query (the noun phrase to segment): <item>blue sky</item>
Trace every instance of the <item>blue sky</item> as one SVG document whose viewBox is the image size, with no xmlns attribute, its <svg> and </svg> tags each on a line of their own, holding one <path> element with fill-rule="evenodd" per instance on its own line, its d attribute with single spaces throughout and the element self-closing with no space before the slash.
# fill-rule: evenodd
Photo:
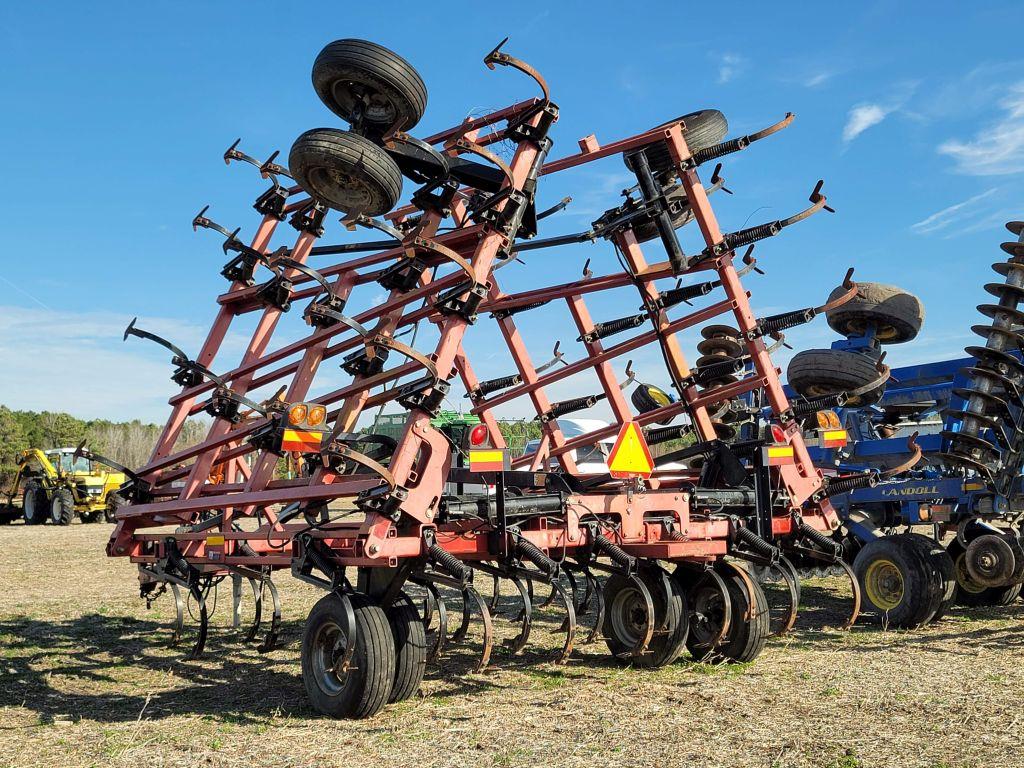
<svg viewBox="0 0 1024 768">
<path fill-rule="evenodd" d="M 280 3 L 197 3 L 5 4 L 0 11 L 0 136 L 6 174 L 0 193 L 5 243 L 0 285 L 0 402 L 16 408 L 64 409 L 80 416 L 163 418 L 172 386 L 165 354 L 135 339 L 122 345 L 120 333 L 132 316 L 195 352 L 215 311 L 214 296 L 223 289 L 219 241 L 210 233 L 193 234 L 188 222 L 208 202 L 213 218 L 250 236 L 258 220 L 249 206 L 263 186 L 252 168 L 224 165 L 219 156 L 236 137 L 250 153 L 264 158 L 308 128 L 338 124 L 309 86 L 309 67 L 323 44 L 340 37 L 370 38 L 401 53 L 419 69 L 430 91 L 427 115 L 415 132 L 421 135 L 532 94 L 530 83 L 508 71 L 488 72 L 480 59 L 502 36 L 512 36 L 507 49 L 544 72 L 561 111 L 552 157 L 572 153 L 577 139 L 590 133 L 607 143 L 686 112 L 713 106 L 727 114 L 732 135 L 751 132 L 793 110 L 797 121 L 783 134 L 727 159 L 724 174 L 736 195 L 712 197 L 724 230 L 785 216 L 801 208 L 818 177 L 839 213 L 817 217 L 758 247 L 767 275 L 747 282 L 757 309 L 766 314 L 819 302 L 851 264 L 861 279 L 899 284 L 919 294 L 927 307 L 925 330 L 917 341 L 889 351 L 893 365 L 958 356 L 976 319 L 1007 218 L 1024 218 L 1024 57 L 1018 53 L 1024 8 L 1019 2 L 815 4 L 810 11 L 778 4 L 731 5 L 724 18 L 704 4 L 607 2 L 482 6 L 480 11 L 426 12 L 420 4 L 321 3 L 298 14 Z M 546 222 L 546 235 L 579 230 L 616 201 L 628 178 L 618 157 L 544 180 L 542 205 L 571 193 L 574 205 Z M 598 274 L 615 268 L 611 249 L 602 243 L 536 253 L 501 274 L 507 290 L 578 276 L 587 257 Z M 575 336 L 565 312 L 558 307 L 525 316 L 522 323 L 533 354 L 540 360 L 557 337 L 571 350 Z M 485 319 L 466 340 L 483 376 L 511 372 L 509 362 L 493 349 L 494 328 Z M 624 293 L 593 304 L 595 320 L 617 317 L 636 308 L 636 298 Z M 822 320 L 789 336 L 797 347 L 827 346 L 833 335 Z M 242 321 L 215 369 L 234 365 L 251 326 Z M 636 356 L 635 368 L 662 385 L 654 350 Z M 553 390 L 553 398 L 596 391 L 596 382 L 583 379 Z M 332 216 L 326 241 L 352 239 Z M 344 379 L 333 364 L 324 366 L 322 388 Z M 696 251 L 695 232 L 682 231 L 683 246 Z M 284 334 L 292 339 L 303 331 L 296 316 Z M 290 242 L 293 231 L 285 227 L 275 245 Z"/>
</svg>

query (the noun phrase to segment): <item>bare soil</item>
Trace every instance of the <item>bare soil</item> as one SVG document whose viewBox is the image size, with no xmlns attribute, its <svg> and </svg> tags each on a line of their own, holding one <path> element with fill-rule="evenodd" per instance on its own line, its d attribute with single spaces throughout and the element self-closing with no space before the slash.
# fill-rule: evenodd
<svg viewBox="0 0 1024 768">
<path fill-rule="evenodd" d="M 863 621 L 851 632 L 837 630 L 849 591 L 840 580 L 816 579 L 804 583 L 804 609 L 793 633 L 773 640 L 757 662 L 743 666 L 697 664 L 687 659 L 657 672 L 622 668 L 609 661 L 603 641 L 580 647 L 566 666 L 550 664 L 560 618 L 553 610 L 539 615 L 530 647 L 516 659 L 496 648 L 492 670 L 468 675 L 474 647 L 453 647 L 440 668 L 431 667 L 420 698 L 390 707 L 371 721 L 333 721 L 318 716 L 306 703 L 298 661 L 302 621 L 319 594 L 283 573 L 278 580 L 284 596 L 286 647 L 263 656 L 230 632 L 225 589 L 205 658 L 182 662 L 185 649 L 168 647 L 172 603 L 164 598 L 148 610 L 138 596 L 133 565 L 103 556 L 108 524 L 76 525 L 69 528 L 0 526 L 0 764 L 15 766 L 475 766 L 731 766 L 900 767 L 1019 766 L 1024 723 L 1021 707 L 1024 604 L 989 610 L 958 610 L 925 630 L 897 633 Z M 507 597 L 496 622 L 502 638 L 516 634 L 513 598 Z"/>
</svg>

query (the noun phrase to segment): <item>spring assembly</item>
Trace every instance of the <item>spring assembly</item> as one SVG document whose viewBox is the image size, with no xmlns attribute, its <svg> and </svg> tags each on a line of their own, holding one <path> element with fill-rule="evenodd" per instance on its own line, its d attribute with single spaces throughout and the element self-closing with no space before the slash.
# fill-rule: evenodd
<svg viewBox="0 0 1024 768">
<path fill-rule="evenodd" d="M 465 397 L 475 400 L 493 392 L 521 384 L 523 380 L 520 374 L 514 374 L 506 376 L 479 382 L 477 386 L 470 392 L 466 393 Z"/>
<path fill-rule="evenodd" d="M 708 294 L 716 287 L 716 282 L 709 281 L 687 286 L 682 286 L 664 291 L 659 297 L 655 303 L 658 308 L 665 309 L 669 308 L 681 303 L 690 301 Z"/>
<path fill-rule="evenodd" d="M 847 493 L 862 488 L 871 488 L 876 486 L 878 482 L 878 475 L 874 472 L 868 472 L 860 474 L 828 478 L 826 486 L 826 495 L 830 497 Z"/>
<path fill-rule="evenodd" d="M 728 382 L 730 378 L 735 382 L 735 374 L 743 370 L 743 362 L 737 359 L 710 363 L 699 367 L 692 372 L 692 380 L 698 385 L 706 388 L 723 384 Z"/>
<path fill-rule="evenodd" d="M 651 428 L 645 431 L 645 439 L 649 445 L 657 444 L 684 437 L 692 433 L 694 428 L 690 425 L 669 425 L 671 426 L 656 428 Z"/>
<path fill-rule="evenodd" d="M 464 583 L 468 583 L 472 581 L 472 571 L 453 555 L 435 542 L 428 547 L 428 553 L 432 561 L 452 577 L 460 580 Z"/>
<path fill-rule="evenodd" d="M 780 550 L 748 528 L 736 525 L 735 530 L 735 535 L 736 541 L 745 545 L 756 555 L 764 558 L 772 563 L 776 562 L 780 554 Z"/>
<path fill-rule="evenodd" d="M 797 529 L 801 536 L 814 544 L 826 553 L 839 557 L 842 551 L 841 544 L 828 536 L 816 530 L 801 520 L 798 524 Z"/>
<path fill-rule="evenodd" d="M 712 387 L 737 382 L 735 374 L 743 370 L 743 348 L 739 342 L 740 334 L 735 328 L 723 325 L 711 325 L 701 329 L 703 339 L 696 347 L 701 356 L 696 362 L 696 369 L 693 373 L 694 381 L 704 387 Z"/>
<path fill-rule="evenodd" d="M 966 405 L 958 415 L 961 421 L 958 431 L 945 430 L 942 435 L 949 440 L 945 455 L 948 460 L 990 476 L 997 472 L 1003 480 L 999 485 L 1008 485 L 1009 476 L 1017 472 L 1021 459 L 1018 452 L 1014 467 L 1001 466 L 999 447 L 986 438 L 995 418 L 1001 417 L 1006 410 L 1002 392 L 1014 390 L 1024 379 L 1024 367 L 1009 351 L 1019 347 L 1021 339 L 1015 329 L 1024 322 L 1024 314 L 1018 307 L 1024 296 L 1024 222 L 1008 222 L 1007 229 L 1017 237 L 1017 241 L 1002 243 L 1001 248 L 1011 256 L 1007 261 L 994 263 L 991 268 L 1004 278 L 1004 282 L 986 284 L 985 290 L 999 299 L 998 304 L 980 304 L 977 310 L 992 320 L 990 325 L 976 325 L 971 329 L 987 340 L 984 346 L 968 346 L 965 351 L 979 362 L 967 371 L 969 384 L 953 393 L 966 399 Z M 1008 488 L 996 488 L 1002 493 Z M 1016 434 L 1012 442 L 1019 442 Z"/>
<path fill-rule="evenodd" d="M 544 306 L 550 302 L 547 301 L 540 301 L 515 307 L 494 311 L 490 316 L 495 319 L 503 319 L 525 311 L 527 311 Z"/>
<path fill-rule="evenodd" d="M 635 564 L 635 559 L 606 537 L 599 533 L 595 533 L 593 537 L 593 547 L 596 552 L 606 555 L 614 562 L 621 567 L 631 572 Z"/>
<path fill-rule="evenodd" d="M 810 398 L 792 405 L 792 411 L 795 419 L 801 419 L 811 415 L 821 410 L 829 410 L 843 407 L 846 403 L 848 399 L 846 393 L 836 393 L 836 394 L 820 396 L 821 397 Z"/>
<path fill-rule="evenodd" d="M 591 407 L 606 397 L 604 393 L 596 394 L 553 403 L 549 411 L 538 418 L 543 422 L 546 423 L 561 416 Z"/>
<path fill-rule="evenodd" d="M 648 319 L 649 315 L 645 312 L 634 315 L 625 317 L 610 321 L 595 324 L 593 331 L 578 337 L 576 341 L 581 341 L 590 342 L 604 338 L 626 330 L 638 327 Z"/>
<path fill-rule="evenodd" d="M 813 308 L 806 308 L 759 319 L 757 322 L 758 330 L 761 335 L 770 335 L 811 322 L 817 314 Z"/>
<path fill-rule="evenodd" d="M 542 550 L 526 539 L 518 536 L 515 541 L 515 551 L 518 557 L 527 560 L 532 563 L 543 573 L 550 578 L 554 578 L 558 575 L 559 569 L 559 564 L 544 554 Z"/>
</svg>

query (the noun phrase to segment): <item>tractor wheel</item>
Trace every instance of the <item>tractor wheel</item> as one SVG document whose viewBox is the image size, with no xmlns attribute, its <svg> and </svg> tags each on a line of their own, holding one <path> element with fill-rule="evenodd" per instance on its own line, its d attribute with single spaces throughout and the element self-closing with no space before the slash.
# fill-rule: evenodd
<svg viewBox="0 0 1024 768">
<path fill-rule="evenodd" d="M 656 668 L 670 664 L 678 658 L 685 648 L 689 625 L 687 605 L 683 588 L 677 580 L 652 569 L 640 569 L 637 575 L 649 592 L 654 606 L 654 619 L 656 626 L 666 625 L 672 630 L 660 635 L 656 629 L 645 653 L 636 658 L 631 652 L 646 629 L 646 611 L 642 594 L 630 580 L 619 574 L 610 575 L 604 586 L 606 612 L 602 630 L 609 649 L 617 660 L 642 668 Z M 670 595 L 666 604 L 666 594 L 664 583 L 668 584 Z"/>
<path fill-rule="evenodd" d="M 930 564 L 937 584 L 936 588 L 940 596 L 936 613 L 928 620 L 934 622 L 943 618 L 955 602 L 956 582 L 954 564 L 943 546 L 933 538 L 919 533 L 907 533 L 903 534 L 914 542 Z"/>
<path fill-rule="evenodd" d="M 942 598 L 942 593 L 938 586 L 939 579 L 935 570 L 915 541 L 904 534 L 879 538 L 867 543 L 856 557 L 853 567 L 859 581 L 866 609 L 875 612 L 890 626 L 900 628 L 915 628 L 930 620 L 938 611 Z"/>
<path fill-rule="evenodd" d="M 869 385 L 880 377 L 875 362 L 867 356 L 854 352 L 827 349 L 803 350 L 792 358 L 787 369 L 788 384 L 800 395 L 809 398 L 853 391 Z M 865 406 L 875 404 L 885 391 L 885 383 L 849 399 L 849 406 Z"/>
<path fill-rule="evenodd" d="M 348 594 L 355 615 L 356 635 L 355 650 L 350 667 L 344 671 L 335 669 L 345 647 L 345 611 L 342 598 L 332 593 L 320 599 L 314 606 L 307 619 L 302 643 L 301 662 L 304 686 L 311 703 L 318 712 L 336 718 L 367 718 L 379 712 L 388 701 L 396 668 L 396 656 L 393 636 L 385 611 L 372 599 L 360 593 Z"/>
<path fill-rule="evenodd" d="M 1021 594 L 1022 584 L 1016 584 L 1004 587 L 986 587 L 974 581 L 968 572 L 965 560 L 966 548 L 956 539 L 952 539 L 947 548 L 947 552 L 953 562 L 956 581 L 955 602 L 960 605 L 970 607 L 993 606 L 1006 606 L 1012 604 Z"/>
<path fill-rule="evenodd" d="M 352 125 L 354 129 L 380 135 L 394 127 L 406 132 L 411 131 L 423 116 L 427 102 L 427 91 L 424 82 L 413 66 L 399 55 L 375 43 L 356 39 L 341 39 L 328 44 L 316 58 L 312 71 L 312 81 L 315 91 L 327 108 Z"/>
<path fill-rule="evenodd" d="M 693 220 L 693 215 L 686 192 L 679 186 L 666 193 L 666 198 L 669 205 L 677 210 L 671 217 L 673 229 L 679 229 Z M 654 219 L 647 219 L 637 223 L 633 228 L 634 236 L 638 243 L 647 242 L 659 237 L 659 231 Z"/>
<path fill-rule="evenodd" d="M 49 501 L 45 491 L 37 482 L 33 481 L 25 484 L 23 491 L 23 513 L 26 525 L 39 525 L 45 523 L 49 513 Z"/>
<path fill-rule="evenodd" d="M 641 414 L 660 408 L 675 402 L 673 396 L 660 388 L 649 384 L 640 384 L 632 391 L 631 400 L 633 404 Z M 673 419 L 669 418 L 657 422 L 661 424 L 668 424 Z"/>
<path fill-rule="evenodd" d="M 53 524 L 65 526 L 69 525 L 73 522 L 75 515 L 75 508 L 74 495 L 70 489 L 66 488 L 60 488 L 55 491 L 51 499 L 50 506 L 50 519 Z"/>
<path fill-rule="evenodd" d="M 684 123 L 682 132 L 691 153 L 713 146 L 721 142 L 728 131 L 728 122 L 720 110 L 706 109 L 690 113 L 657 126 L 664 127 L 680 121 Z M 662 141 L 658 141 L 641 149 L 624 154 L 624 162 L 629 170 L 634 171 L 633 158 L 640 152 L 645 153 L 651 170 L 655 175 L 673 169 L 674 165 L 667 144 Z"/>
<path fill-rule="evenodd" d="M 892 344 L 910 341 L 917 336 L 922 326 L 925 315 L 923 305 L 918 297 L 898 287 L 876 283 L 857 283 L 858 294 L 848 302 L 826 313 L 828 325 L 844 336 L 860 336 L 873 327 L 875 331 L 875 337 L 879 342 Z M 829 297 L 830 301 L 846 292 L 842 287 L 837 287 Z"/>
<path fill-rule="evenodd" d="M 413 600 L 403 591 L 393 605 L 386 610 L 394 641 L 396 652 L 396 663 L 394 679 L 388 703 L 403 701 L 413 697 L 418 691 L 425 672 L 427 655 L 426 632 L 421 618 Z"/>
<path fill-rule="evenodd" d="M 367 139 L 354 133 L 332 128 L 320 128 L 307 131 L 298 137 L 291 149 L 289 157 L 290 172 L 303 189 L 312 196 L 347 214 L 363 214 L 373 217 L 389 212 L 397 203 L 402 191 L 402 176 L 399 167 L 385 151 Z"/>
<path fill-rule="evenodd" d="M 106 507 L 103 513 L 104 519 L 109 523 L 116 522 L 115 516 L 118 509 L 127 504 L 126 499 L 117 493 L 110 493 L 107 498 Z"/>
</svg>

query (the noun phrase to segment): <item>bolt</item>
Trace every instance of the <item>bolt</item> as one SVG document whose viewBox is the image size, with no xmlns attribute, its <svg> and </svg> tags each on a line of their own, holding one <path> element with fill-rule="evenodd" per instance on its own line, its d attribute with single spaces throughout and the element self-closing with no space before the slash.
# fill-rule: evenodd
<svg viewBox="0 0 1024 768">
<path fill-rule="evenodd" d="M 380 551 L 380 547 L 376 544 L 371 544 L 368 548 L 368 552 L 371 556 L 376 555 Z"/>
</svg>

